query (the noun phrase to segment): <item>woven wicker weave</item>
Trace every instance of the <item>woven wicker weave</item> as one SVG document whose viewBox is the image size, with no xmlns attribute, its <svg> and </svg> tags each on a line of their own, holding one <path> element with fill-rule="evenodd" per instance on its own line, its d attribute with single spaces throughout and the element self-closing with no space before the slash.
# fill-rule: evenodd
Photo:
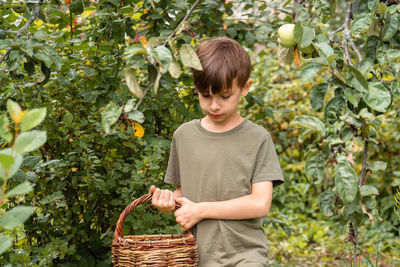
<svg viewBox="0 0 400 267">
<path fill-rule="evenodd" d="M 131 235 L 123 236 L 123 223 L 127 215 L 138 205 L 151 200 L 152 194 L 147 194 L 134 201 L 122 212 L 116 225 L 112 247 L 113 260 L 114 266 L 150 266 L 165 267 L 169 266 L 192 267 L 198 266 L 197 244 L 191 230 L 182 234 L 138 235 Z"/>
</svg>

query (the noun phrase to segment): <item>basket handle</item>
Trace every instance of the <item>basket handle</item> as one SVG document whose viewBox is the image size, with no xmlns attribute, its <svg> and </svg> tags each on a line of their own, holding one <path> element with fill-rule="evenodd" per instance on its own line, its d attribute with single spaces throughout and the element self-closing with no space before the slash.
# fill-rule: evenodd
<svg viewBox="0 0 400 267">
<path fill-rule="evenodd" d="M 116 228 L 114 234 L 114 239 L 115 243 L 117 241 L 119 237 L 123 237 L 123 223 L 126 217 L 135 207 L 152 199 L 153 194 L 152 193 L 148 193 L 135 200 L 125 208 L 123 212 L 121 214 L 116 224 Z M 176 202 L 175 201 L 176 206 L 175 207 L 176 209 L 181 207 L 181 205 Z M 186 232 L 192 233 L 191 229 Z"/>
</svg>

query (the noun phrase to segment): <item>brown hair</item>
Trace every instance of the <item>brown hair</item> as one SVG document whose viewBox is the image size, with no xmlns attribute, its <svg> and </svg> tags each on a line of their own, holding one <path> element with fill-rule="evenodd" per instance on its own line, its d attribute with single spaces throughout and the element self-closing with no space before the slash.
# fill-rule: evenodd
<svg viewBox="0 0 400 267">
<path fill-rule="evenodd" d="M 239 87 L 243 88 L 250 76 L 251 70 L 251 64 L 249 56 L 242 46 L 235 40 L 225 37 L 221 37 L 217 38 L 213 38 L 201 44 L 196 51 L 202 65 L 203 71 L 192 69 L 194 79 L 194 83 L 198 92 L 203 93 L 208 93 L 211 85 L 211 91 L 213 94 L 217 94 L 232 88 L 232 84 L 235 77 Z"/>
</svg>

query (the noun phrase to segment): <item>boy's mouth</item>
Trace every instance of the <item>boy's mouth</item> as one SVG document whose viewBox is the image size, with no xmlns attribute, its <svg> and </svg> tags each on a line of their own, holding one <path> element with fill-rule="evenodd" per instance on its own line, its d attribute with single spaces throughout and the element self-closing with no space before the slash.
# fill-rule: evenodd
<svg viewBox="0 0 400 267">
<path fill-rule="evenodd" d="M 216 118 L 218 118 L 222 115 L 220 114 L 210 114 L 211 117 Z"/>
</svg>

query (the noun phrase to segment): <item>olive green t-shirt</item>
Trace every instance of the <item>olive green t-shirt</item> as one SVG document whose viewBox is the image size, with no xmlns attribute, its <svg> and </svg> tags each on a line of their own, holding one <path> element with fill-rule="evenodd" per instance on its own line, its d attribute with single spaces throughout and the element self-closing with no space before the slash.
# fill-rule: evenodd
<svg viewBox="0 0 400 267">
<path fill-rule="evenodd" d="M 199 120 L 195 120 L 182 124 L 174 133 L 165 181 L 171 184 L 181 186 L 182 195 L 194 202 L 210 202 L 228 200 L 250 194 L 252 184 L 264 181 L 273 181 L 274 186 L 281 184 L 284 180 L 273 143 L 270 134 L 262 127 L 244 119 L 241 124 L 226 132 L 218 133 L 208 131 L 202 127 Z M 198 246 L 199 260 L 199 267 L 218 267 L 227 266 L 237 267 L 241 266 L 246 267 L 267 266 L 268 252 L 268 243 L 263 227 L 263 218 L 235 220 L 217 220 L 207 219 L 199 222 L 193 229 Z"/>
</svg>

